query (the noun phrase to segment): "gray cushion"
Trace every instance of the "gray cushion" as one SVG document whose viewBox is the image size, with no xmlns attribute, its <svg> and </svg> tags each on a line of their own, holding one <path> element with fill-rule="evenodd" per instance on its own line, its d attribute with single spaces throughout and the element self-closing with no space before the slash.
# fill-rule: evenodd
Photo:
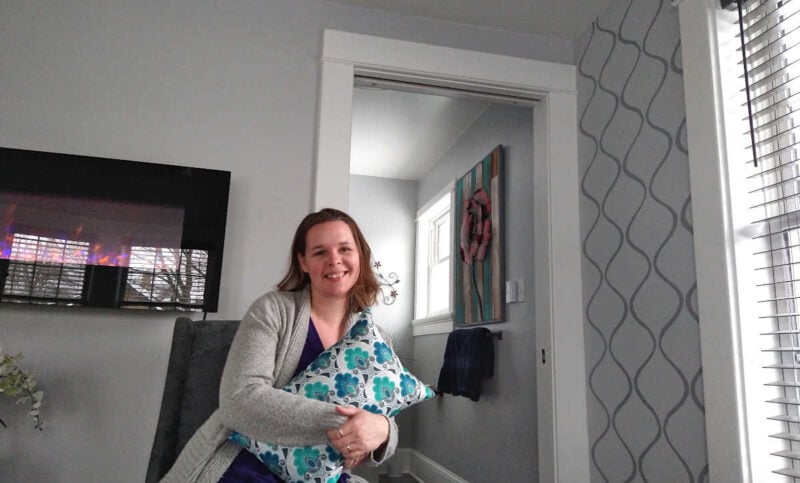
<svg viewBox="0 0 800 483">
<path fill-rule="evenodd" d="M 194 342 L 189 357 L 189 362 L 187 367 L 184 394 L 180 411 L 181 417 L 178 427 L 177 448 L 182 449 L 194 433 L 219 405 L 219 386 L 226 358 L 238 323 L 223 323 L 202 321 L 195 322 L 194 333 Z"/>
<path fill-rule="evenodd" d="M 145 482 L 157 482 L 170 468 L 188 440 L 217 407 L 220 380 L 229 349 L 240 321 L 196 321 L 180 316 L 175 325 L 161 408 Z"/>
</svg>

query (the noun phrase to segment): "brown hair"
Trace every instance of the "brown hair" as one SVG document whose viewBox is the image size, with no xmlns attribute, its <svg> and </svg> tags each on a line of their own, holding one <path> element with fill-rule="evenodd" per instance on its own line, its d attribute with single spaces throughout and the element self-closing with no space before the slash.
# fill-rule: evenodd
<svg viewBox="0 0 800 483">
<path fill-rule="evenodd" d="M 339 210 L 327 208 L 308 214 L 300 223 L 295 233 L 291 248 L 289 270 L 277 286 L 278 290 L 287 291 L 300 291 L 310 284 L 309 275 L 303 272 L 298 259 L 298 254 L 305 254 L 306 249 L 307 235 L 311 228 L 322 223 L 337 221 L 341 221 L 347 224 L 351 231 L 359 253 L 360 260 L 359 275 L 348 296 L 348 309 L 352 312 L 358 312 L 376 303 L 379 286 L 376 278 L 371 268 L 371 249 L 355 221 L 347 214 Z"/>
</svg>

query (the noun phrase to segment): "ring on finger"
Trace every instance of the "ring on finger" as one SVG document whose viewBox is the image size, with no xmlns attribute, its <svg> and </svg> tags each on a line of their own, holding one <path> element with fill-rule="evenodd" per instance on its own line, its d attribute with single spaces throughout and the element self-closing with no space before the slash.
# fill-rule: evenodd
<svg viewBox="0 0 800 483">
<path fill-rule="evenodd" d="M 345 446 L 348 451 L 352 451 L 351 445 L 348 443 L 349 444 L 345 444 L 347 445 Z"/>
</svg>

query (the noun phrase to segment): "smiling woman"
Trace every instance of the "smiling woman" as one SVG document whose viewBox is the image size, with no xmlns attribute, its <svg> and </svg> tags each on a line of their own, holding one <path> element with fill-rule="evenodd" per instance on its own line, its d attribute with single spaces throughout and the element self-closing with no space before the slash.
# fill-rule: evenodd
<svg viewBox="0 0 800 483">
<path fill-rule="evenodd" d="M 280 470 L 282 465 L 274 466 L 273 453 L 247 451 L 245 441 L 269 441 L 271 445 L 298 447 L 294 462 L 305 476 L 291 479 L 319 481 L 308 468 L 322 468 L 330 458 L 342 459 L 334 481 L 326 477 L 323 481 L 352 482 L 365 481 L 349 474 L 349 469 L 363 463 L 377 465 L 393 454 L 397 444 L 397 427 L 392 417 L 353 405 L 351 399 L 341 405 L 284 391 L 287 384 L 307 369 L 321 354 L 341 341 L 376 301 L 379 286 L 370 268 L 371 250 L 354 220 L 346 213 L 333 209 L 324 209 L 306 216 L 297 228 L 290 252 L 290 266 L 277 291 L 267 293 L 253 303 L 241 323 L 231 346 L 220 385 L 220 406 L 186 445 L 171 471 L 163 481 L 200 481 L 277 483 L 281 478 L 271 469 Z M 330 452 L 306 450 L 310 445 L 330 448 Z M 379 335 L 382 340 L 390 341 L 385 335 Z"/>
<path fill-rule="evenodd" d="M 298 259 L 302 269 L 309 276 L 312 292 L 312 302 L 322 302 L 322 298 L 337 298 L 345 296 L 354 285 L 359 275 L 359 256 L 350 227 L 344 221 L 334 221 L 317 224 L 307 233 L 307 245 L 305 253 L 298 253 Z"/>
<path fill-rule="evenodd" d="M 338 286 L 331 279 L 323 280 L 324 276 L 340 277 L 346 273 L 351 276 L 341 280 L 345 282 L 352 278 L 356 281 L 348 287 L 353 289 L 347 296 L 347 307 L 353 311 L 359 311 L 375 303 L 375 295 L 379 287 L 374 275 L 370 268 L 371 250 L 359 227 L 351 217 L 342 211 L 326 208 L 305 217 L 298 228 L 292 244 L 290 266 L 287 274 L 278 285 L 279 290 L 293 291 L 303 288 L 310 287 L 313 300 L 314 294 L 314 278 L 317 278 L 317 288 Z M 326 250 L 328 256 L 335 256 L 334 260 L 329 260 L 339 267 L 325 267 Z M 317 294 L 318 298 L 325 297 L 328 293 L 324 290 Z M 355 254 L 355 261 L 351 258 Z"/>
</svg>

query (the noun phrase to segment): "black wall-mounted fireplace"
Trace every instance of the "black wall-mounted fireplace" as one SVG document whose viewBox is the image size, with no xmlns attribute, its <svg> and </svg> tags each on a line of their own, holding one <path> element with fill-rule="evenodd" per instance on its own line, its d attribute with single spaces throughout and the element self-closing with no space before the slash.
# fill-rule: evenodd
<svg viewBox="0 0 800 483">
<path fill-rule="evenodd" d="M 164 310 L 217 311 L 230 179 L 230 172 L 217 170 L 5 148 L 0 148 L 0 302 Z"/>
</svg>

